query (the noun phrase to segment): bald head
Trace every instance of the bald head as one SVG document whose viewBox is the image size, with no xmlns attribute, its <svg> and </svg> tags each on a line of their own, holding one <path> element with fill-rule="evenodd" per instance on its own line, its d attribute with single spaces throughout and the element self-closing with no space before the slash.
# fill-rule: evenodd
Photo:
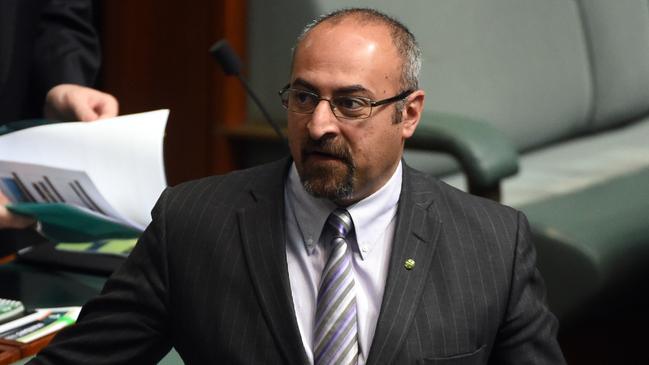
<svg viewBox="0 0 649 365">
<path fill-rule="evenodd" d="M 294 162 L 306 191 L 317 197 L 329 199 L 339 205 L 348 205 L 371 195 L 383 186 L 394 173 L 401 160 L 405 140 L 412 136 L 420 119 L 425 95 L 423 90 L 404 87 L 404 57 L 395 41 L 395 28 L 382 17 L 378 17 L 364 11 L 348 12 L 322 19 L 302 35 L 295 49 L 289 84 L 282 92 L 286 99 L 289 145 Z M 357 116 L 344 114 L 348 111 L 368 112 Z"/>
<path fill-rule="evenodd" d="M 295 59 L 295 54 L 299 46 L 308 36 L 311 31 L 322 25 L 327 25 L 334 26 L 343 22 L 352 21 L 357 27 L 376 26 L 384 27 L 389 34 L 397 54 L 401 61 L 400 78 L 400 83 L 403 90 L 413 90 L 418 89 L 418 79 L 421 66 L 421 51 L 417 43 L 413 34 L 403 24 L 391 17 L 374 9 L 360 8 L 352 8 L 335 11 L 321 16 L 316 19 L 305 27 L 299 37 L 293 50 L 293 63 Z"/>
</svg>

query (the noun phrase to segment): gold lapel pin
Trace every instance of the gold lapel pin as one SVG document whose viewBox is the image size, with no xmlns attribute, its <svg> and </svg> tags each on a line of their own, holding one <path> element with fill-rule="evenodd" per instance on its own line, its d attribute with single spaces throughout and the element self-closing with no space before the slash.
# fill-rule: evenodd
<svg viewBox="0 0 649 365">
<path fill-rule="evenodd" d="M 405 260 L 404 265 L 405 269 L 408 270 L 412 270 L 415 266 L 415 262 L 412 258 L 408 258 L 410 259 Z"/>
</svg>

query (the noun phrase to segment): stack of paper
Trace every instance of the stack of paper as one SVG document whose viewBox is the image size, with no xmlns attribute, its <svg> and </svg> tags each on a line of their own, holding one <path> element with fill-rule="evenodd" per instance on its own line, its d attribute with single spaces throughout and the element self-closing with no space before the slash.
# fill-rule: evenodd
<svg viewBox="0 0 649 365">
<path fill-rule="evenodd" d="M 163 142 L 168 110 L 160 110 L 151 112 L 128 115 L 92 122 L 57 123 L 28 128 L 0 136 L 0 190 L 13 202 L 9 207 L 13 212 L 34 216 L 40 221 L 47 235 L 58 241 L 76 242 L 108 238 L 130 238 L 138 236 L 150 221 L 150 211 L 166 184 L 163 155 Z"/>
</svg>

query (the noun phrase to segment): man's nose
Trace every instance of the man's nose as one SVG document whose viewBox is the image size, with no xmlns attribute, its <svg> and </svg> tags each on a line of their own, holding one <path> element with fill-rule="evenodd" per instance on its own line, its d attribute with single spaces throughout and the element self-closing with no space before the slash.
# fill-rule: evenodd
<svg viewBox="0 0 649 365">
<path fill-rule="evenodd" d="M 318 140 L 328 134 L 337 134 L 339 131 L 337 117 L 334 115 L 328 100 L 320 100 L 313 112 L 307 126 L 311 139 Z"/>
</svg>

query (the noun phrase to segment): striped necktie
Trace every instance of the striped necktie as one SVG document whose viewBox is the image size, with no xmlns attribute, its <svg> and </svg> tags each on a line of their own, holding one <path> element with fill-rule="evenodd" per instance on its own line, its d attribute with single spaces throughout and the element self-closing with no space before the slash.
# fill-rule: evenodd
<svg viewBox="0 0 649 365">
<path fill-rule="evenodd" d="M 357 317 L 356 296 L 354 286 L 354 276 L 352 271 L 351 252 L 347 253 L 348 245 L 345 239 L 354 227 L 350 214 L 344 209 L 338 207 L 328 218 L 324 228 L 331 234 L 325 234 L 325 237 L 331 237 L 331 252 L 322 275 L 317 301 L 315 330 L 314 331 L 314 365 L 334 364 L 339 365 L 356 364 L 358 358 Z"/>
</svg>

